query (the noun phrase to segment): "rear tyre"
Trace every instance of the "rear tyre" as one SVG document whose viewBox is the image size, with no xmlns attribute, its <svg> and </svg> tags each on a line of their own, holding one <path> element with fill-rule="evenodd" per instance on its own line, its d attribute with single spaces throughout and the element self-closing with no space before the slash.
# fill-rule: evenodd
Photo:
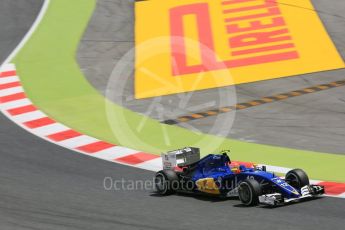
<svg viewBox="0 0 345 230">
<path fill-rule="evenodd" d="M 309 179 L 306 173 L 301 169 L 293 169 L 286 174 L 285 179 L 288 184 L 295 188 L 300 189 L 305 186 L 308 185 L 309 185 Z"/>
<path fill-rule="evenodd" d="M 175 193 L 179 186 L 178 176 L 177 175 L 174 171 L 170 170 L 164 170 L 157 172 L 155 176 L 155 187 L 158 194 L 163 195 L 170 195 L 174 193 Z"/>
<path fill-rule="evenodd" d="M 258 205 L 259 201 L 259 197 L 261 194 L 261 187 L 259 183 L 255 180 L 253 179 L 247 179 L 239 184 L 239 198 L 243 205 L 248 206 L 253 206 Z"/>
</svg>

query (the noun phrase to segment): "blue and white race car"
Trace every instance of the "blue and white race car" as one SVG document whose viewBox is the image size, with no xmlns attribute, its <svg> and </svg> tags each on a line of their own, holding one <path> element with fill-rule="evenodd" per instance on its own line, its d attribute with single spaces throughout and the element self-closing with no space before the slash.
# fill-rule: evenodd
<svg viewBox="0 0 345 230">
<path fill-rule="evenodd" d="M 201 159 L 199 149 L 191 147 L 177 150 L 162 154 L 163 164 L 163 169 L 155 174 L 155 185 L 157 193 L 164 195 L 169 195 L 178 192 L 199 193 L 219 196 L 222 197 L 238 197 L 244 206 L 254 206 L 260 204 L 272 205 L 272 206 L 316 197 L 320 195 L 324 194 L 324 187 L 317 185 L 310 185 L 307 174 L 302 169 L 294 169 L 288 172 L 283 179 L 271 172 L 267 172 L 265 166 L 250 166 L 242 164 L 232 165 L 226 150 L 220 154 L 210 154 Z"/>
</svg>

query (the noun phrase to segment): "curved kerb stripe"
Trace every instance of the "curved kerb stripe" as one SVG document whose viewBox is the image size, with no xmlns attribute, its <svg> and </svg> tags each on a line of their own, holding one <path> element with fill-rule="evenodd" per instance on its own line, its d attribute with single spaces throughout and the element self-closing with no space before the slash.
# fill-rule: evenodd
<svg viewBox="0 0 345 230">
<path fill-rule="evenodd" d="M 37 108 L 26 95 L 20 83 L 20 79 L 13 64 L 4 64 L 0 70 L 0 110 L 11 120 L 28 131 L 44 139 L 53 143 L 78 152 L 90 156 L 100 159 L 148 170 L 155 171 L 162 169 L 162 158 L 156 155 L 112 144 L 81 133 L 66 126 L 49 117 L 42 111 Z M 345 198 L 345 183 L 341 183 L 318 181 L 313 180 L 313 183 L 326 185 L 327 195 L 337 197 Z M 285 173 L 291 169 L 287 168 L 274 166 L 267 166 L 267 170 L 281 173 Z M 244 164 L 249 162 L 238 162 Z"/>
</svg>

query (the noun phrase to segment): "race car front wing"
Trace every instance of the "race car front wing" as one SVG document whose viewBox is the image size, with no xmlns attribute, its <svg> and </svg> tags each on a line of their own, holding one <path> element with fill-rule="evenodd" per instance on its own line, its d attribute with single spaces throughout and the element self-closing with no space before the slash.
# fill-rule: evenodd
<svg viewBox="0 0 345 230">
<path fill-rule="evenodd" d="M 316 185 L 307 185 L 301 188 L 301 196 L 297 198 L 290 198 L 288 199 L 283 197 L 282 193 L 278 193 L 266 194 L 259 196 L 259 201 L 260 203 L 268 205 L 273 206 L 281 204 L 293 202 L 303 200 L 310 198 L 313 198 L 318 196 L 324 194 L 324 186 Z"/>
</svg>

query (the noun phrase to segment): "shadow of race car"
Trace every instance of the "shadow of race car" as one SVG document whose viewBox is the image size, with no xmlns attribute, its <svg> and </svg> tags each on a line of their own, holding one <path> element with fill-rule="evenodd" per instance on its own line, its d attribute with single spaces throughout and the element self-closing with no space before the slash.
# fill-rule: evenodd
<svg viewBox="0 0 345 230">
<path fill-rule="evenodd" d="M 200 152 L 198 148 L 188 147 L 182 149 L 171 151 L 162 155 L 163 163 L 163 169 L 155 174 L 155 184 L 156 192 L 161 195 L 169 195 L 178 192 L 194 193 L 205 194 L 222 197 L 238 197 L 244 206 L 254 206 L 260 204 L 264 204 L 274 206 L 286 203 L 314 198 L 324 194 L 324 187 L 317 185 L 310 185 L 307 174 L 301 169 L 294 169 L 285 174 L 285 179 L 275 175 L 274 173 L 266 171 L 266 166 L 259 166 L 251 164 L 232 163 L 228 155 L 228 151 L 224 151 L 219 154 L 210 154 L 200 159 Z"/>
</svg>

